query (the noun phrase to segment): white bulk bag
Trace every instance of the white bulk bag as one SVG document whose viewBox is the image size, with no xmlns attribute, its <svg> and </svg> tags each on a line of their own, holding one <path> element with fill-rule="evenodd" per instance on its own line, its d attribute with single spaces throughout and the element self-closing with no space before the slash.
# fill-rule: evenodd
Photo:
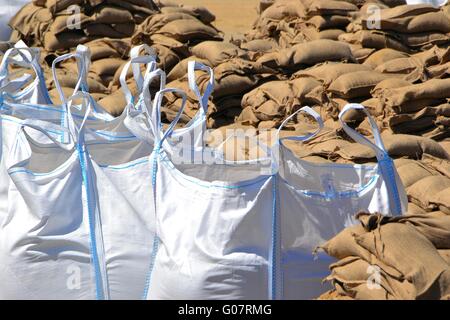
<svg viewBox="0 0 450 320">
<path fill-rule="evenodd" d="M 83 141 L 83 124 L 74 131 L 75 125 L 71 126 L 72 143 L 62 144 L 48 134 L 46 126 L 24 124 L 10 152 L 10 159 L 8 165 L 8 174 L 13 182 L 10 186 L 8 194 L 8 215 L 1 225 L 0 236 L 0 280 L 0 299 L 86 299 L 103 298 L 104 279 L 100 275 L 104 273 L 99 264 L 99 256 L 96 244 L 101 237 L 98 227 L 99 222 L 91 172 L 91 166 Z M 30 127 L 49 137 L 50 143 L 37 142 L 27 132 Z"/>
<path fill-rule="evenodd" d="M 13 76 L 9 70 L 9 65 L 16 65 L 27 68 L 32 69 L 34 73 L 34 80 L 23 89 L 22 84 L 28 84 L 24 81 L 31 75 L 27 75 L 22 79 L 16 79 L 15 87 L 16 91 L 8 90 L 7 92 L 1 91 L 2 99 L 7 99 L 16 102 L 39 104 L 50 104 L 52 103 L 46 86 L 43 71 L 39 63 L 40 56 L 40 52 L 38 48 L 28 48 L 23 41 L 19 41 L 14 47 L 7 50 L 2 59 L 0 66 L 0 85 L 3 86 L 8 85 L 9 79 Z"/>
<path fill-rule="evenodd" d="M 272 242 L 272 218 L 275 200 L 275 176 L 270 174 L 271 164 L 215 164 L 175 163 L 168 152 L 164 151 L 164 142 L 172 133 L 172 127 L 162 134 L 160 120 L 161 94 L 157 94 L 154 100 L 152 117 L 155 137 L 154 166 L 153 175 L 157 236 L 154 247 L 159 248 L 150 266 L 150 274 L 146 295 L 147 299 L 266 299 L 271 296 L 269 288 L 271 259 L 269 250 Z M 200 157 L 209 156 L 209 152 L 205 147 Z"/>
<path fill-rule="evenodd" d="M 321 281 L 329 274 L 329 266 L 333 261 L 324 254 L 312 255 L 313 250 L 345 228 L 355 223 L 354 215 L 361 211 L 400 215 L 406 210 L 407 202 L 406 194 L 392 161 L 385 150 L 376 124 L 362 105 L 350 104 L 343 109 L 339 117 L 345 132 L 356 141 L 369 147 L 375 151 L 378 161 L 378 165 L 328 164 L 311 163 L 298 158 L 282 142 L 286 140 L 304 141 L 315 135 L 313 134 L 301 137 L 287 137 L 279 140 L 279 180 L 278 191 L 279 203 L 277 239 L 279 265 L 277 287 L 278 297 L 285 299 L 311 299 L 316 298 L 328 289 Z M 369 118 L 375 140 L 375 144 L 346 125 L 342 118 L 351 109 L 363 110 Z M 307 106 L 300 110 L 312 115 L 322 127 L 320 116 Z M 288 117 L 279 130 L 288 122 Z"/>
</svg>

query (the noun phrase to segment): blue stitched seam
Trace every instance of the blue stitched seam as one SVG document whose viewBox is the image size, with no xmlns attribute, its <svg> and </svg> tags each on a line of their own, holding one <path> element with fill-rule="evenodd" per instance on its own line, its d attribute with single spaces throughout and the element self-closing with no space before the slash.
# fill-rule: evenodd
<svg viewBox="0 0 450 320">
<path fill-rule="evenodd" d="M 392 160 L 389 155 L 385 152 L 383 159 L 379 161 L 387 171 L 387 181 L 389 185 L 388 188 L 388 192 L 392 194 L 394 199 L 393 212 L 396 215 L 401 215 L 402 213 L 402 209 L 401 202 L 395 177 L 394 170 L 394 164 Z"/>
<path fill-rule="evenodd" d="M 145 159 L 140 160 L 137 162 L 128 164 L 120 165 L 112 166 L 114 165 L 98 165 L 102 168 L 104 168 L 116 170 L 120 170 L 129 168 L 133 167 L 150 162 L 148 158 Z"/>
<path fill-rule="evenodd" d="M 100 266 L 97 249 L 97 243 L 96 243 L 94 219 L 91 204 L 89 183 L 87 175 L 86 166 L 84 158 L 85 154 L 85 150 L 82 149 L 81 145 L 77 143 L 77 149 L 79 156 L 80 163 L 82 171 L 83 185 L 85 186 L 87 206 L 88 211 L 90 235 L 90 245 L 91 255 L 93 260 L 94 266 L 95 279 L 96 289 L 96 300 L 103 300 L 104 296 L 103 289 L 100 280 L 101 275 Z"/>
<path fill-rule="evenodd" d="M 154 267 L 157 253 L 159 249 L 159 244 L 160 242 L 155 229 L 155 233 L 152 248 L 152 253 L 150 258 L 150 262 L 146 278 L 142 299 L 146 299 L 150 288 L 151 277 L 153 272 Z M 154 214 L 156 217 L 156 178 L 157 162 L 160 155 L 160 146 L 157 146 L 153 153 L 152 162 L 152 178 L 153 198 Z"/>
</svg>

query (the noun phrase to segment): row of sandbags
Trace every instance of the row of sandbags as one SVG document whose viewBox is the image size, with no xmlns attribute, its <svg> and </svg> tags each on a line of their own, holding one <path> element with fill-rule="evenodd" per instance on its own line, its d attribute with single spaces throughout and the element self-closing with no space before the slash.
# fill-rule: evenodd
<svg viewBox="0 0 450 320">
<path fill-rule="evenodd" d="M 432 41 L 413 50 L 402 50 L 390 47 L 385 40 L 384 45 L 374 46 L 348 41 L 339 36 L 337 40 L 326 39 L 314 40 L 303 39 L 297 44 L 290 45 L 286 48 L 280 48 L 279 33 L 258 34 L 261 39 L 255 39 L 255 33 L 260 31 L 262 25 L 270 26 L 275 23 L 282 28 L 287 22 L 305 18 L 298 15 L 299 7 L 305 9 L 304 1 L 290 1 L 278 0 L 262 12 L 252 33 L 247 35 L 248 39 L 239 42 L 241 49 L 249 49 L 249 56 L 263 65 L 277 70 L 278 74 L 287 75 L 288 79 L 258 87 L 244 96 L 241 105 L 243 110 L 237 120 L 244 125 L 250 124 L 259 127 L 276 126 L 299 105 L 313 105 L 320 112 L 323 118 L 335 118 L 344 105 L 350 102 L 363 103 L 379 121 L 380 125 L 395 133 L 420 134 L 440 141 L 450 134 L 449 125 L 449 110 L 445 97 L 448 69 L 448 51 L 444 41 Z M 444 32 L 448 21 L 447 15 L 448 7 L 436 8 L 429 5 L 405 5 L 398 3 L 390 3 L 391 8 L 382 3 L 368 1 L 357 3 L 361 11 L 349 13 L 346 17 L 352 21 L 347 27 L 349 34 L 354 35 L 360 31 L 355 26 L 368 26 L 367 12 L 369 6 L 378 6 L 381 19 L 379 28 L 392 29 L 395 34 L 405 33 L 411 36 L 416 34 L 419 29 L 430 34 L 438 29 Z M 359 125 L 363 118 L 362 114 L 354 113 L 348 114 L 348 122 L 355 126 Z M 316 10 L 316 19 L 330 19 L 325 11 Z M 392 93 L 396 96 L 408 95 L 418 91 L 414 96 L 405 100 L 391 98 Z M 298 87 L 295 82 L 307 91 L 292 91 L 291 87 Z M 307 27 L 303 24 L 295 28 L 299 33 Z M 332 1 L 326 4 L 330 10 L 334 6 Z M 308 1 L 310 12 L 315 7 Z M 361 30 L 369 32 L 382 32 L 378 30 Z M 322 83 L 322 87 L 318 87 L 317 80 Z M 434 96 L 427 100 L 426 96 Z M 256 95 L 261 98 L 251 98 Z M 308 80 L 299 78 L 312 78 Z"/>
<path fill-rule="evenodd" d="M 35 0 L 22 8 L 10 22 L 13 31 L 12 40 L 25 40 L 29 46 L 43 46 L 48 52 L 65 51 L 79 44 L 104 37 L 115 38 L 131 37 L 134 33 L 137 24 L 141 22 L 149 15 L 155 14 L 159 10 L 152 1 L 137 0 L 129 1 L 105 0 L 71 0 L 65 1 L 45 0 Z"/>
<path fill-rule="evenodd" d="M 339 261 L 330 266 L 331 274 L 325 279 L 333 284 L 334 290 L 321 296 L 320 299 L 410 300 L 415 299 L 450 299 L 450 244 L 448 240 L 450 236 L 450 214 L 440 211 L 424 213 L 412 213 L 398 218 L 384 217 L 363 213 L 357 214 L 360 224 L 346 229 L 323 245 L 322 249 Z"/>
<path fill-rule="evenodd" d="M 37 0 L 28 4 L 20 10 L 10 23 L 14 31 L 11 39 L 13 43 L 20 39 L 24 40 L 28 45 L 42 48 L 42 65 L 46 74 L 50 75 L 52 61 L 61 54 L 73 50 L 76 45 L 83 43 L 91 49 L 92 61 L 88 77 L 91 91 L 100 104 L 113 115 L 119 115 L 125 106 L 125 97 L 119 87 L 119 76 L 129 56 L 130 47 L 135 44 L 148 43 L 158 56 L 159 67 L 168 72 L 183 59 L 191 56 L 191 48 L 204 41 L 222 40 L 221 33 L 210 24 L 216 17 L 205 8 L 187 6 L 168 1 L 137 0 L 129 1 L 105 0 L 93 0 L 43 1 Z M 68 92 L 74 87 L 73 73 L 77 66 L 74 60 L 58 65 L 57 72 L 64 90 Z M 48 81 L 48 87 L 53 98 L 58 101 L 57 93 L 52 81 Z M 137 89 L 130 83 L 133 92 Z M 186 70 L 187 62 L 182 70 Z M 73 24 L 78 23 L 79 28 Z"/>
<path fill-rule="evenodd" d="M 374 11 L 374 4 L 369 2 L 362 7 L 353 21 L 348 25 L 346 29 L 348 33 L 338 36 L 340 40 L 367 48 L 375 49 L 390 48 L 404 52 L 415 52 L 429 48 L 434 45 L 444 45 L 449 43 L 450 39 L 450 17 L 447 5 L 439 9 L 428 4 L 406 5 L 390 8 L 380 4 L 376 4 L 377 11 Z"/>
<path fill-rule="evenodd" d="M 321 296 L 320 299 L 379 299 L 450 299 L 450 160 L 441 158 L 425 153 L 417 160 L 401 158 L 394 160 L 398 173 L 406 189 L 409 202 L 407 214 L 398 218 L 375 216 L 370 216 L 363 212 L 357 215 L 360 224 L 346 229 L 321 246 L 324 251 L 339 261 L 330 266 L 330 275 L 324 280 L 331 283 L 334 289 Z M 429 148 L 426 152 L 433 152 Z"/>
</svg>

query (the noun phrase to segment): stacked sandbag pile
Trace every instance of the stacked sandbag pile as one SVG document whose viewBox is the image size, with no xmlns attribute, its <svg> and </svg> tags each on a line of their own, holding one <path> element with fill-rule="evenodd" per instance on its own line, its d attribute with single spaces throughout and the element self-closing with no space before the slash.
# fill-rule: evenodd
<svg viewBox="0 0 450 320">
<path fill-rule="evenodd" d="M 215 20 L 215 16 L 204 7 L 195 7 L 175 4 L 173 3 L 165 2 L 160 4 L 160 12 L 149 17 L 139 25 L 132 38 L 132 44 L 138 44 L 145 43 L 152 46 L 155 50 L 161 62 L 161 67 L 168 72 L 180 61 L 191 56 L 190 49 L 196 45 L 204 41 L 218 41 L 222 40 L 221 34 L 211 23 Z"/>
<path fill-rule="evenodd" d="M 121 110 L 121 106 L 125 106 L 125 99 L 116 95 L 110 95 L 111 92 L 122 91 L 111 88 L 113 80 L 120 72 L 124 63 L 129 58 L 130 42 L 119 39 L 114 39 L 104 38 L 91 41 L 84 44 L 90 49 L 91 55 L 91 63 L 88 75 L 88 81 L 89 91 L 94 98 L 109 112 L 114 115 L 120 114 Z M 74 60 L 69 60 L 59 64 L 56 70 L 58 80 L 67 96 L 69 96 L 76 84 L 77 79 L 78 67 Z M 59 99 L 50 69 L 46 68 L 47 87 L 51 89 L 50 94 L 54 102 L 59 102 Z M 115 96 L 112 101 L 110 96 Z"/>
<path fill-rule="evenodd" d="M 254 88 L 268 81 L 275 80 L 279 77 L 274 70 L 252 61 L 247 60 L 242 57 L 229 57 L 227 54 L 221 55 L 216 51 L 218 55 L 226 58 L 220 63 L 215 65 L 215 60 L 212 55 L 206 59 L 207 64 L 213 66 L 214 76 L 214 89 L 208 111 L 210 120 L 208 125 L 211 127 L 218 127 L 232 123 L 241 114 L 242 110 L 241 104 L 242 96 L 249 92 Z M 191 119 L 197 111 L 199 107 L 198 100 L 189 89 L 187 76 L 186 74 L 179 78 L 167 84 L 170 87 L 174 87 L 181 88 L 188 93 L 188 101 L 185 111 L 186 117 L 181 122 Z M 169 120 L 179 110 L 181 102 L 180 97 L 172 94 L 167 94 L 167 104 L 166 115 Z M 209 75 L 205 74 L 198 74 L 197 80 L 200 90 L 204 91 L 209 80 Z M 173 79 L 170 73 L 168 78 Z M 180 67 L 180 74 L 182 69 L 187 70 Z M 182 64 L 188 64 L 183 61 Z M 175 67 L 174 71 L 179 67 Z"/>
<path fill-rule="evenodd" d="M 449 207 L 440 206 L 448 211 L 438 211 L 426 212 L 421 208 L 414 208 L 405 216 L 393 218 L 361 213 L 357 215 L 360 224 L 346 229 L 330 240 L 321 247 L 327 254 L 339 260 L 330 266 L 331 274 L 325 279 L 331 282 L 335 289 L 323 295 L 318 299 L 375 299 L 379 300 L 416 299 L 450 299 L 450 216 Z M 430 185 L 436 186 L 441 176 L 430 176 L 421 180 L 422 187 Z M 447 184 L 450 184 L 450 179 L 446 178 Z M 436 197 L 429 197 L 432 202 Z M 432 183 L 424 181 L 433 179 Z"/>
<path fill-rule="evenodd" d="M 127 1 L 105 0 L 70 0 L 66 1 L 46 0 L 36 0 L 22 8 L 10 22 L 10 26 L 14 29 L 12 40 L 22 39 L 30 46 L 39 46 L 50 52 L 61 51 L 67 51 L 79 44 L 104 37 L 115 38 L 124 38 L 132 36 L 137 24 L 141 23 L 147 16 L 155 14 L 159 10 L 152 0 L 135 0 Z"/>
<path fill-rule="evenodd" d="M 253 30 L 246 35 L 249 40 L 270 38 L 275 39 L 281 47 L 285 48 L 294 44 L 312 40 L 323 39 L 332 39 L 336 40 L 339 35 L 344 32 L 345 28 L 350 22 L 350 14 L 358 10 L 357 6 L 348 2 L 331 0 L 327 1 L 321 0 L 279 0 L 270 5 L 262 5 L 259 18 L 255 23 Z"/>
<path fill-rule="evenodd" d="M 374 4 L 370 3 L 366 3 L 360 10 L 359 15 L 352 23 L 347 26 L 348 33 L 339 36 L 339 40 L 367 48 L 377 49 L 388 48 L 394 49 L 398 51 L 411 53 L 427 49 L 434 45 L 445 45 L 449 43 L 450 39 L 450 17 L 445 9 L 440 9 L 428 4 L 406 5 L 397 6 L 392 8 L 378 4 L 379 12 L 373 12 Z"/>
</svg>

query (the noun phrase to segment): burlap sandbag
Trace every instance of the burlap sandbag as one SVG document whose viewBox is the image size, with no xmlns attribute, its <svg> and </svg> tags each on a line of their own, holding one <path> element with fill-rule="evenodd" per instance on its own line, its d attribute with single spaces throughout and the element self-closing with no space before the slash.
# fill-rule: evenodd
<svg viewBox="0 0 450 320">
<path fill-rule="evenodd" d="M 384 119 L 384 123 L 388 125 L 394 132 L 399 133 L 414 133 L 420 130 L 424 130 L 428 128 L 438 126 L 438 116 L 448 117 L 450 114 L 450 105 L 446 103 L 441 105 L 429 107 L 424 107 L 419 111 L 415 113 L 411 114 L 397 114 L 388 116 Z"/>
<path fill-rule="evenodd" d="M 185 43 L 189 41 L 214 40 L 222 40 L 222 38 L 217 31 L 213 28 L 209 26 L 204 24 L 197 19 L 188 21 L 182 20 L 176 20 L 168 23 L 161 28 L 157 33 L 163 34 L 173 38 L 181 42 Z"/>
<path fill-rule="evenodd" d="M 446 188 L 450 187 L 450 179 L 444 176 L 437 175 L 435 176 L 430 176 L 420 180 L 412 185 L 407 189 L 408 197 L 411 201 L 415 203 L 424 209 L 428 211 L 432 210 L 437 209 L 437 206 L 431 202 L 432 197 L 433 197 L 441 191 Z"/>
<path fill-rule="evenodd" d="M 142 41 L 148 42 L 149 37 L 159 30 L 165 25 L 173 21 L 182 20 L 196 20 L 193 16 L 185 13 L 177 12 L 172 13 L 158 14 L 148 16 L 136 29 L 136 31 L 132 38 L 132 43 L 136 44 Z"/>
<path fill-rule="evenodd" d="M 98 23 L 92 23 L 94 24 L 89 24 L 85 26 L 84 31 L 87 36 L 92 37 L 103 37 L 118 38 L 122 38 L 129 37 L 133 35 L 135 28 L 135 23 L 130 23 L 114 24 L 114 25 Z"/>
<path fill-rule="evenodd" d="M 223 62 L 232 58 L 240 57 L 244 57 L 246 53 L 241 49 L 233 44 L 228 42 L 216 41 L 205 41 L 198 44 L 191 49 L 192 54 L 204 60 L 208 60 L 210 65 L 216 66 Z"/>
<path fill-rule="evenodd" d="M 425 67 L 419 60 L 412 57 L 403 58 L 395 59 L 388 61 L 378 66 L 375 70 L 382 73 L 387 74 L 404 75 L 402 79 L 412 82 L 419 80 L 427 81 L 427 77 Z"/>
<path fill-rule="evenodd" d="M 87 37 L 84 33 L 76 32 L 66 32 L 56 35 L 50 32 L 46 32 L 44 38 L 44 48 L 48 51 L 67 51 L 67 49 L 76 47 L 79 44 L 83 44 L 89 41 L 97 39 L 94 37 Z"/>
<path fill-rule="evenodd" d="M 127 58 L 130 50 L 131 45 L 130 45 L 129 41 L 124 40 L 120 39 L 112 39 L 104 38 L 89 42 L 85 44 L 90 50 L 91 56 L 91 60 L 94 61 L 99 60 L 105 58 Z"/>
<path fill-rule="evenodd" d="M 369 71 L 372 69 L 363 65 L 352 63 L 330 63 L 326 62 L 326 63 L 303 70 L 298 71 L 294 75 L 294 77 L 312 77 L 319 80 L 323 82 L 325 86 L 329 85 L 335 80 L 342 75 L 355 72 L 362 71 Z"/>
<path fill-rule="evenodd" d="M 353 98 L 370 96 L 370 92 L 378 83 L 391 77 L 390 75 L 386 75 L 378 72 L 370 71 L 356 71 L 358 72 L 347 73 L 342 75 L 335 80 L 331 83 L 327 90 L 333 94 L 340 97 L 349 99 Z"/>
<path fill-rule="evenodd" d="M 300 1 L 276 1 L 273 5 L 266 9 L 261 15 L 258 21 L 263 24 L 267 21 L 279 21 L 285 18 L 290 17 L 288 18 L 297 17 L 306 17 L 305 9 L 306 11 L 304 4 Z"/>
<path fill-rule="evenodd" d="M 18 32 L 20 38 L 24 38 L 31 45 L 40 44 L 40 41 L 37 40 L 43 36 L 42 35 L 48 28 L 52 20 L 52 15 L 48 9 L 39 7 L 34 5 L 33 3 L 29 3 L 20 9 L 18 13 L 10 20 L 9 25 L 12 29 Z"/>
<path fill-rule="evenodd" d="M 406 103 L 413 101 L 425 99 L 442 99 L 448 97 L 448 93 L 450 89 L 450 79 L 432 79 L 424 83 L 416 84 L 410 86 L 392 89 L 386 89 L 378 93 L 385 98 L 387 103 L 391 106 L 399 106 Z"/>
<path fill-rule="evenodd" d="M 407 13 L 401 16 L 389 15 L 388 11 L 392 11 L 402 9 L 401 7 L 381 10 L 381 16 L 379 21 L 381 30 L 390 30 L 402 33 L 414 33 L 436 31 L 446 33 L 450 31 L 450 21 L 444 13 L 431 6 L 423 6 L 423 10 L 415 10 L 422 12 Z M 362 26 L 366 28 L 371 25 L 366 16 L 362 17 Z M 411 6 L 402 6 L 402 7 L 410 10 Z"/>
<path fill-rule="evenodd" d="M 371 300 L 411 299 L 414 299 L 414 288 L 412 284 L 405 280 L 400 281 L 387 275 L 377 264 L 371 264 L 364 260 L 357 257 L 347 257 L 330 266 L 332 272 L 330 276 L 325 279 L 329 281 L 338 282 L 346 294 L 356 299 Z M 378 282 L 376 287 L 371 283 L 370 278 L 376 266 L 378 270 L 377 278 Z"/>
<path fill-rule="evenodd" d="M 412 84 L 411 82 L 404 79 L 400 79 L 396 77 L 392 77 L 381 81 L 372 89 L 371 94 L 375 96 L 379 96 L 379 92 L 387 88 L 399 88 L 411 85 Z"/>
<path fill-rule="evenodd" d="M 299 69 L 303 66 L 314 65 L 321 62 L 330 61 L 354 61 L 354 57 L 353 57 L 349 46 L 341 42 L 330 40 L 316 40 L 309 42 L 296 45 L 291 48 L 280 50 L 279 52 L 262 56 L 257 62 L 268 67 L 273 68 Z"/>
<path fill-rule="evenodd" d="M 321 30 L 339 28 L 337 29 L 342 29 L 346 27 L 349 23 L 350 21 L 350 17 L 346 16 L 338 15 L 317 15 L 307 20 L 307 23 L 313 25 L 316 29 Z"/>
<path fill-rule="evenodd" d="M 384 48 L 384 49 L 379 50 L 374 53 L 365 60 L 363 64 L 368 66 L 374 69 L 380 65 L 389 61 L 392 60 L 400 58 L 408 57 L 408 55 L 404 52 L 403 52 L 388 48 Z"/>
<path fill-rule="evenodd" d="M 415 297 L 420 298 L 440 298 L 440 296 L 435 296 L 436 292 L 435 286 L 440 280 L 441 274 L 448 270 L 448 264 L 441 257 L 431 242 L 411 225 L 396 223 L 389 223 L 380 226 L 373 231 L 360 235 L 356 238 L 356 242 L 361 246 L 376 256 L 382 261 L 398 270 L 404 275 L 406 280 L 413 284 L 415 289 Z M 439 289 L 438 295 L 441 293 Z"/>
<path fill-rule="evenodd" d="M 361 64 L 377 50 L 373 48 L 365 48 L 358 44 L 350 44 L 351 51 L 357 62 Z"/>
<path fill-rule="evenodd" d="M 405 188 L 409 187 L 420 180 L 433 175 L 439 175 L 436 171 L 422 164 L 418 161 L 413 161 L 408 164 L 400 167 L 397 170 L 403 184 Z"/>
<path fill-rule="evenodd" d="M 167 76 L 167 81 L 170 82 L 175 80 L 181 78 L 187 74 L 187 70 L 189 61 L 196 61 L 209 66 L 212 67 L 211 63 L 207 60 L 203 59 L 201 59 L 195 56 L 191 56 L 182 60 L 173 67 L 173 68 Z"/>
<path fill-rule="evenodd" d="M 315 0 L 308 4 L 306 8 L 306 12 L 307 16 L 328 15 L 339 15 L 343 16 L 347 15 L 351 12 L 354 12 L 358 11 L 358 7 L 351 3 L 342 1 L 326 0 Z"/>
<path fill-rule="evenodd" d="M 127 102 L 122 90 L 116 90 L 116 91 L 104 98 L 99 101 L 99 105 L 103 107 L 109 113 L 114 116 L 119 116 L 123 111 L 125 107 Z M 134 81 L 128 82 L 128 86 L 134 96 L 137 94 L 137 88 Z"/>
<path fill-rule="evenodd" d="M 263 81 L 269 81 L 270 79 L 274 79 L 274 70 L 260 65 L 256 63 L 237 58 L 235 58 L 221 64 L 214 68 L 215 80 L 215 87 L 213 95 L 215 100 L 216 99 L 227 96 L 241 95 L 251 90 Z M 209 75 L 203 74 L 198 79 L 201 86 L 205 86 L 209 79 Z"/>
<path fill-rule="evenodd" d="M 320 104 L 322 100 L 324 94 L 324 90 L 322 84 L 317 80 L 312 78 L 302 77 L 292 80 L 292 88 L 294 97 L 302 104 Z"/>
<path fill-rule="evenodd" d="M 76 73 L 70 73 L 72 72 L 67 73 L 63 70 L 57 68 L 57 78 L 59 82 L 62 87 L 71 88 L 75 88 L 77 81 Z M 88 76 L 87 80 L 89 88 L 89 93 L 107 93 L 108 89 L 100 82 Z M 53 75 L 47 82 L 47 87 L 55 88 L 54 79 L 53 81 Z M 72 70 L 75 71 L 77 67 L 73 67 Z"/>
<path fill-rule="evenodd" d="M 176 13 L 181 13 L 188 14 L 195 17 L 199 20 L 206 24 L 210 24 L 211 22 L 215 21 L 216 18 L 214 14 L 205 7 L 203 6 L 193 6 L 185 5 L 180 5 L 161 8 L 161 13 L 165 14 Z"/>
<path fill-rule="evenodd" d="M 414 159 L 420 159 L 424 153 L 430 154 L 436 157 L 444 159 L 450 159 L 450 157 L 447 153 L 437 142 L 430 139 L 418 136 L 399 134 L 382 134 L 383 139 L 386 149 L 391 157 L 408 157 Z M 337 151 L 336 154 L 345 159 L 353 161 L 367 161 L 376 157 L 373 150 L 365 146 L 355 143 Z"/>
<path fill-rule="evenodd" d="M 402 42 L 403 39 L 397 39 L 386 33 L 381 31 L 375 30 L 361 30 L 354 33 L 349 33 L 343 34 L 339 36 L 339 40 L 345 42 L 362 45 L 362 47 L 379 49 L 388 48 L 407 53 L 411 51 L 409 47 Z M 427 41 L 420 37 L 420 35 L 415 37 L 414 39 L 412 35 L 409 39 L 411 43 L 416 39 L 416 44 L 421 41 L 422 43 Z M 430 41 L 427 43 L 431 43 Z"/>
<path fill-rule="evenodd" d="M 263 53 L 271 52 L 279 48 L 277 42 L 272 39 L 255 39 L 241 44 L 241 48 L 250 51 L 258 52 Z"/>
</svg>

